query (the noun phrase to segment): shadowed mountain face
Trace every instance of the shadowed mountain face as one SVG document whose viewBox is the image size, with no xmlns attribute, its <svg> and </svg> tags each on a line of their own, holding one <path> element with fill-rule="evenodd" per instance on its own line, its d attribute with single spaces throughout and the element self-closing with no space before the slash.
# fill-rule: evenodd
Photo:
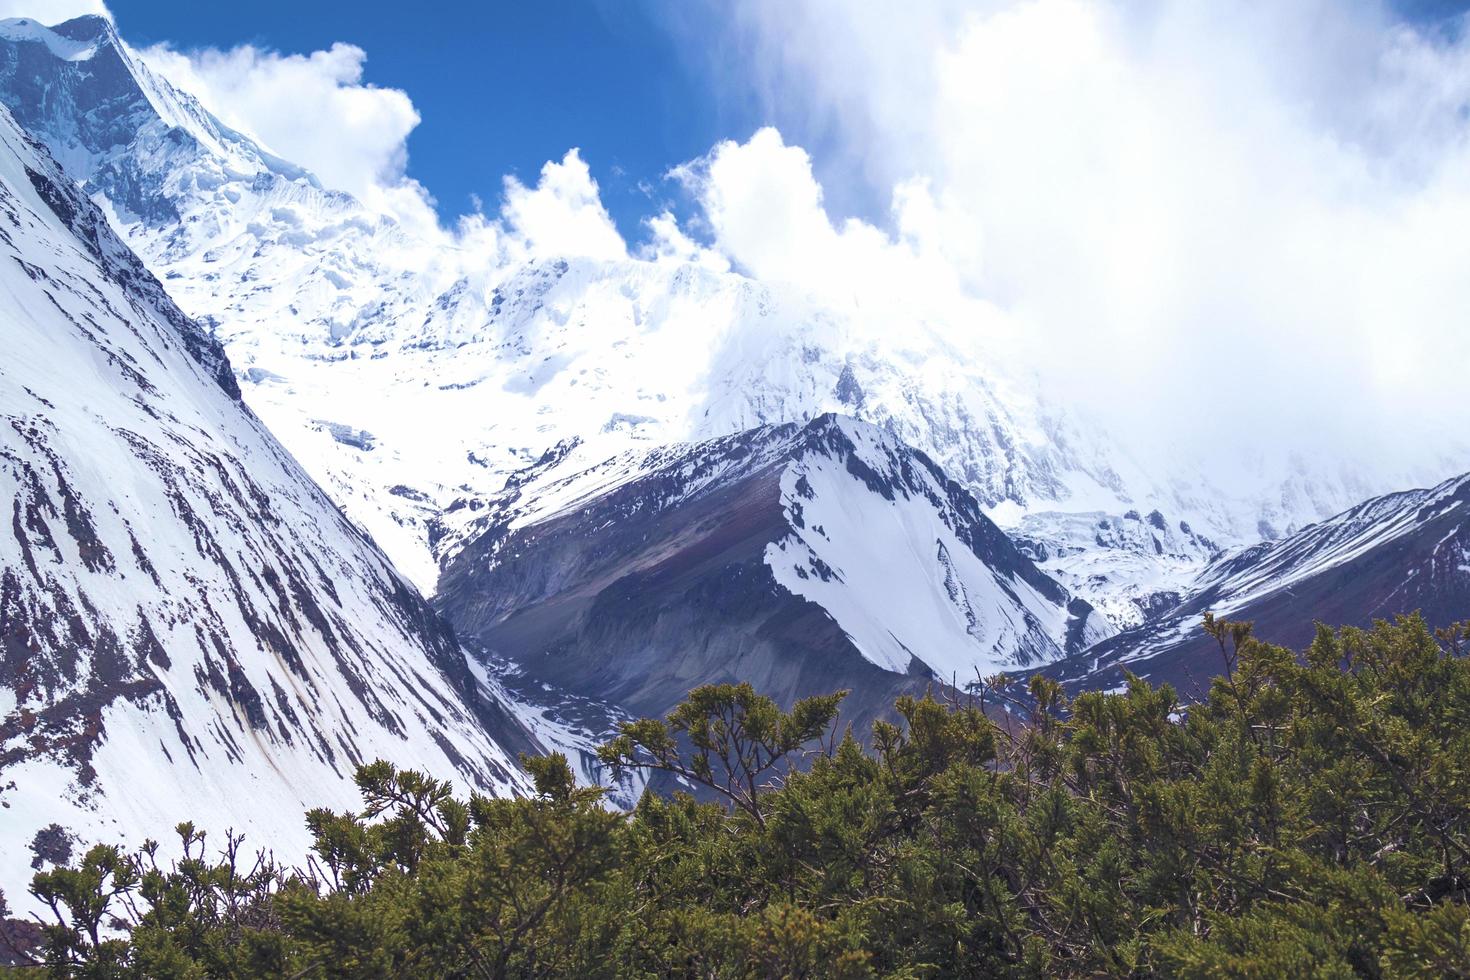
<svg viewBox="0 0 1470 980">
<path fill-rule="evenodd" d="M 1420 612 L 1432 628 L 1470 617 L 1470 476 L 1461 476 L 1436 487 L 1380 496 L 1281 540 L 1256 546 L 1214 562 L 1196 581 L 1187 597 L 1147 626 L 1115 636 L 1085 654 L 1047 667 L 1045 672 L 1078 687 L 1108 687 L 1121 682 L 1124 668 L 1156 682 L 1172 682 L 1187 694 L 1204 689 L 1221 666 L 1218 648 L 1199 628 L 1204 613 L 1255 623 L 1255 636 L 1299 650 L 1311 641 L 1316 623 L 1368 627 L 1373 620 Z"/>
<path fill-rule="evenodd" d="M 24 881 L 32 860 L 26 842 L 53 823 L 65 837 L 142 839 L 187 817 L 217 832 L 233 825 L 289 854 L 305 843 L 302 808 L 354 804 L 353 766 L 378 756 L 444 773 L 494 793 L 524 786 L 512 753 L 533 743 L 511 713 L 484 695 L 451 633 L 368 539 L 345 519 L 243 403 L 221 346 L 178 308 L 69 177 L 0 108 L 0 292 L 5 356 L 0 357 L 0 498 L 9 502 L 0 543 L 0 802 L 6 821 L 0 840 L 0 882 Z"/>
<path fill-rule="evenodd" d="M 446 565 L 435 602 L 466 640 L 516 664 L 526 678 L 608 701 L 636 714 L 664 713 L 702 682 L 747 681 L 782 701 L 841 688 L 853 690 L 844 715 L 865 721 L 885 711 L 897 693 L 920 690 L 935 681 L 967 683 L 978 674 L 1053 660 L 1108 634 L 1099 616 L 1039 570 L 982 514 L 975 500 L 924 456 L 869 425 L 826 415 L 809 424 L 766 427 L 719 440 L 625 455 L 582 470 L 555 453 L 511 482 L 505 494 L 488 502 L 467 543 Z"/>
</svg>

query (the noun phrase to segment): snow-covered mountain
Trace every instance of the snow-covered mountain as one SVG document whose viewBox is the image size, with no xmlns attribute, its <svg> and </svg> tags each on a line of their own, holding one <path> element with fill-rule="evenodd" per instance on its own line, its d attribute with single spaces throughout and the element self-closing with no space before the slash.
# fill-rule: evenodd
<svg viewBox="0 0 1470 980">
<path fill-rule="evenodd" d="M 513 757 L 535 743 L 504 705 L 486 696 L 452 634 L 368 538 L 339 511 L 239 398 L 235 376 L 218 342 L 183 313 L 75 183 L 0 109 L 0 498 L 10 501 L 0 551 L 0 883 L 16 887 L 29 878 L 33 840 L 55 861 L 67 841 L 141 840 L 189 818 L 217 834 L 231 826 L 287 855 L 305 853 L 304 807 L 356 805 L 353 764 L 379 757 L 445 774 L 494 794 L 525 786 Z M 64 32 L 42 37 L 57 57 L 84 58 L 91 47 Z"/>
<path fill-rule="evenodd" d="M 839 411 L 870 422 L 928 455 L 968 488 L 997 521 L 1057 558 L 1053 571 L 1123 626 L 1135 624 L 1156 593 L 1180 590 L 1215 551 L 1280 536 L 1373 494 L 1442 474 L 1361 473 L 1330 460 L 1268 459 L 1231 462 L 1228 481 L 1186 452 L 1150 459 L 1103 431 L 1019 366 L 1006 339 L 978 323 L 939 322 L 917 301 L 910 313 L 835 306 L 792 287 L 670 259 L 556 257 L 521 250 L 487 255 L 479 239 L 415 233 L 277 158 L 160 78 L 98 18 L 80 18 L 48 30 L 29 20 L 0 26 L 0 97 L 59 157 L 186 311 L 210 322 L 235 363 L 246 399 L 335 499 L 422 589 L 432 590 L 457 533 L 434 538 L 453 499 L 498 494 L 506 478 L 561 440 L 581 439 L 591 460 L 634 448 L 695 441 Z M 1154 513 L 1189 541 L 1160 553 L 1140 534 L 1077 535 L 1079 520 L 1126 524 L 1128 512 Z"/>
<path fill-rule="evenodd" d="M 1299 650 L 1312 640 L 1315 622 L 1366 627 L 1374 620 L 1420 611 L 1433 628 L 1470 618 L 1470 474 L 1428 488 L 1395 493 L 1371 499 L 1288 537 L 1233 553 L 1210 564 L 1183 596 L 1160 611 L 1153 621 L 1110 639 L 1081 656 L 1047 667 L 1046 671 L 1082 687 L 1108 687 L 1119 682 L 1123 668 L 1158 681 L 1170 680 L 1188 695 L 1205 688 L 1220 665 L 1215 643 L 1199 627 L 1206 610 L 1224 618 L 1254 622 L 1255 636 Z"/>
<path fill-rule="evenodd" d="M 940 682 L 965 684 L 1000 671 L 1048 662 L 1089 646 L 1113 632 L 1101 615 L 1038 569 L 984 513 L 975 498 L 930 460 L 873 425 L 829 414 L 804 425 L 767 426 L 699 443 L 631 451 L 587 468 L 577 460 L 577 445 L 564 445 L 514 477 L 501 495 L 467 502 L 469 538 L 447 563 L 436 604 L 466 641 L 515 668 L 508 683 L 522 691 L 546 684 L 638 714 L 664 713 L 702 681 L 746 681 L 783 700 L 845 687 L 852 690 L 844 715 L 862 721 L 890 707 L 895 694 Z"/>
</svg>

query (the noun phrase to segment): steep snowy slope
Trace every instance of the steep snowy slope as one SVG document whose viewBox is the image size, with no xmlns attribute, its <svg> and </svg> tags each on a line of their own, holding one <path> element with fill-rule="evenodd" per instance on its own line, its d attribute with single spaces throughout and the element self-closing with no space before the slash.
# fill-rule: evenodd
<svg viewBox="0 0 1470 980">
<path fill-rule="evenodd" d="M 1374 498 L 1286 538 L 1239 551 L 1212 563 L 1182 598 L 1151 623 L 1108 640 L 1086 654 L 1046 670 L 1081 686 L 1112 686 L 1125 668 L 1159 681 L 1169 680 L 1188 690 L 1205 686 L 1219 667 L 1218 649 L 1199 629 L 1204 612 L 1255 623 L 1255 635 L 1299 649 L 1312 639 L 1314 620 L 1333 625 L 1368 626 L 1372 620 L 1420 611 L 1435 628 L 1470 616 L 1470 476 L 1462 476 L 1433 487 Z"/>
<path fill-rule="evenodd" d="M 0 108 L 0 498 L 8 502 L 0 555 L 0 882 L 16 897 L 30 874 L 32 836 L 53 824 L 80 841 L 156 836 L 186 817 L 218 833 L 231 825 L 289 855 L 305 845 L 301 814 L 308 805 L 354 805 L 353 765 L 379 756 L 453 776 L 465 784 L 502 794 L 524 785 L 512 755 L 532 742 L 503 706 L 485 697 L 452 635 L 374 545 L 341 514 L 243 404 L 220 344 L 179 311 L 157 281 L 114 235 L 105 217 Z"/>
<path fill-rule="evenodd" d="M 846 686 L 853 689 L 847 713 L 862 720 L 890 707 L 893 695 L 938 681 L 966 683 L 1001 670 L 1045 662 L 1084 648 L 1112 632 L 1100 615 L 1039 571 L 983 513 L 976 500 L 929 459 L 868 424 L 830 414 L 805 425 L 770 426 L 696 444 L 634 451 L 583 469 L 577 446 L 564 446 L 512 480 L 504 494 L 463 508 L 477 512 L 468 541 L 447 564 L 436 602 L 463 637 L 517 667 L 520 687 L 547 683 L 639 713 L 665 712 L 696 683 L 743 679 L 784 700 Z"/>
<path fill-rule="evenodd" d="M 1053 570 L 1124 625 L 1135 622 L 1153 592 L 1169 591 L 1200 569 L 1213 551 L 1196 545 L 1159 554 L 1128 535 L 1106 546 L 1074 535 L 1076 513 L 1119 522 L 1128 511 L 1158 512 L 1172 529 L 1185 521 L 1201 536 L 1226 547 L 1276 537 L 1419 474 L 1359 474 L 1322 461 L 1264 460 L 1232 466 L 1229 484 L 1189 452 L 1148 460 L 1077 415 L 1058 393 L 1043 393 L 984 318 L 940 323 L 916 296 L 912 310 L 874 312 L 850 304 L 838 308 L 790 288 L 673 260 L 542 258 L 483 252 L 479 244 L 416 235 L 278 160 L 148 71 L 100 18 L 80 18 L 47 31 L 32 22 L 0 28 L 0 96 L 55 150 L 188 313 L 211 318 L 239 373 L 246 399 L 338 502 L 421 588 L 432 589 L 448 537 L 434 550 L 429 533 L 446 504 L 461 496 L 488 496 L 553 443 L 578 437 L 604 458 L 633 447 L 705 439 L 835 411 L 867 420 L 930 455 L 1007 528 L 1027 516 L 1026 537 L 1067 560 Z"/>
</svg>

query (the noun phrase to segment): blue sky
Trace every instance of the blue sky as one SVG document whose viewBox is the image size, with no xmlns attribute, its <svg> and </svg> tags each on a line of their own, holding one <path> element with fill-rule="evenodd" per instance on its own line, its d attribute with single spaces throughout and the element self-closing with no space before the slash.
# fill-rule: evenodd
<svg viewBox="0 0 1470 980">
<path fill-rule="evenodd" d="M 199 47 L 229 48 L 244 43 L 291 52 L 313 51 L 343 40 L 367 51 L 366 82 L 407 91 L 423 118 L 409 140 L 410 174 L 430 189 L 446 219 L 472 209 L 471 195 L 479 195 L 489 209 L 500 198 L 501 176 L 512 173 L 531 183 L 544 162 L 580 146 L 602 190 L 603 200 L 626 236 L 637 238 L 639 220 L 654 210 L 646 190 L 664 197 L 676 190 L 660 182 L 667 168 L 706 152 L 719 138 L 746 138 L 762 121 L 755 109 L 740 110 L 740 100 L 716 96 L 702 67 L 682 58 L 653 0 L 538 0 L 534 2 L 438 3 L 415 6 L 380 0 L 256 0 L 250 3 L 200 3 L 195 0 L 112 0 L 109 5 L 124 36 L 137 47 L 165 41 L 182 50 Z M 694 5 L 683 6 L 684 16 L 693 16 Z"/>
</svg>

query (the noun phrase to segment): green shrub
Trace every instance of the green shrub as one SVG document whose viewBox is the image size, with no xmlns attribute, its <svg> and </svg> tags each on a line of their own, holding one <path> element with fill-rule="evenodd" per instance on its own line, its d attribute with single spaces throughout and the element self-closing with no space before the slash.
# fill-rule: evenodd
<svg viewBox="0 0 1470 980">
<path fill-rule="evenodd" d="M 999 680 L 967 696 L 904 698 L 865 742 L 836 728 L 841 695 L 803 700 L 787 712 L 742 684 L 701 687 L 667 719 L 631 722 L 601 752 L 607 766 L 664 769 L 701 792 L 646 797 L 628 815 L 606 809 L 596 789 L 577 788 L 562 756 L 524 760 L 536 789 L 528 799 L 455 798 L 446 783 L 378 761 L 358 771 L 363 811 L 306 815 L 317 845 L 305 870 L 242 860 L 238 838 L 210 858 L 201 833 L 178 827 L 185 858 L 161 868 L 152 844 L 133 854 L 99 845 L 73 866 L 36 874 L 31 890 L 54 914 L 40 956 L 52 976 L 537 977 L 1411 977 L 1470 976 L 1470 665 L 1461 654 L 1463 627 L 1435 635 L 1414 616 L 1367 630 L 1322 630 L 1302 657 L 1251 638 L 1249 626 L 1206 620 L 1222 651 L 1221 672 L 1204 703 L 1183 705 L 1172 690 L 1132 678 L 1124 692 L 1065 698 L 1056 683 L 1036 677 L 1021 702 Z"/>
</svg>

